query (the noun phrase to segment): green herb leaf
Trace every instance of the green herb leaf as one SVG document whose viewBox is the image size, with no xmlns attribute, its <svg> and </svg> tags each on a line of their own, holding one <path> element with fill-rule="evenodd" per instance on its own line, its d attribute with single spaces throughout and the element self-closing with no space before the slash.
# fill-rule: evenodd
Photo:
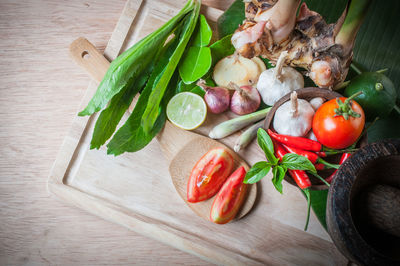
<svg viewBox="0 0 400 266">
<path fill-rule="evenodd" d="M 200 7 L 200 2 L 194 0 L 195 6 L 193 12 L 186 17 L 182 32 L 181 32 L 178 45 L 161 75 L 157 80 L 149 97 L 148 102 L 141 120 L 142 127 L 143 127 L 145 132 L 150 133 L 157 120 L 160 110 L 160 105 L 168 84 L 181 58 L 187 44 L 194 29 L 199 15 Z"/>
<path fill-rule="evenodd" d="M 273 169 L 273 175 L 272 182 L 276 189 L 282 194 L 283 192 L 282 182 L 285 176 L 287 170 L 286 167 L 277 165 Z"/>
<path fill-rule="evenodd" d="M 157 53 L 153 52 L 160 49 L 164 43 L 166 39 L 172 32 L 185 15 L 193 9 L 193 1 L 188 1 L 184 8 L 174 17 L 158 29 L 144 38 L 119 56 L 111 63 L 109 68 L 98 88 L 95 94 L 85 109 L 78 114 L 81 116 L 90 115 L 100 110 L 117 94 L 128 84 L 130 80 L 135 79 L 140 76 L 150 63 L 152 63 Z"/>
<path fill-rule="evenodd" d="M 231 35 L 226 36 L 214 43 L 210 46 L 211 50 L 212 58 L 212 65 L 215 65 L 218 61 L 227 56 L 232 55 L 235 51 L 235 49 L 231 42 L 232 33 Z"/>
<path fill-rule="evenodd" d="M 256 163 L 251 167 L 251 168 L 246 174 L 244 181 L 244 183 L 248 184 L 252 184 L 257 182 L 259 181 L 267 175 L 271 168 L 271 164 L 268 163 L 263 161 L 261 161 Z"/>
<path fill-rule="evenodd" d="M 276 165 L 279 160 L 279 159 L 275 157 L 274 152 L 274 148 L 273 143 L 270 137 L 264 129 L 260 128 L 257 132 L 257 138 L 258 144 L 264 152 L 267 159 L 272 165 Z"/>
<path fill-rule="evenodd" d="M 177 93 L 186 92 L 190 91 L 197 86 L 195 83 L 187 84 L 184 83 L 183 80 L 181 80 L 178 82 L 177 89 Z"/>
<path fill-rule="evenodd" d="M 187 84 L 193 83 L 207 73 L 211 66 L 212 60 L 210 47 L 201 47 L 191 46 L 183 59 L 183 61 L 179 67 L 179 72 L 181 77 L 183 81 Z"/>
<path fill-rule="evenodd" d="M 316 173 L 316 170 L 314 166 L 311 162 L 310 160 L 303 156 L 297 154 L 291 153 L 286 153 L 282 159 L 281 164 L 289 169 L 294 170 L 304 170 Z"/>
<path fill-rule="evenodd" d="M 212 32 L 211 28 L 207 22 L 207 21 L 204 15 L 201 14 L 199 18 L 199 21 L 196 34 L 194 38 L 193 45 L 193 46 L 202 47 L 206 46 L 210 43 L 212 36 Z"/>
</svg>

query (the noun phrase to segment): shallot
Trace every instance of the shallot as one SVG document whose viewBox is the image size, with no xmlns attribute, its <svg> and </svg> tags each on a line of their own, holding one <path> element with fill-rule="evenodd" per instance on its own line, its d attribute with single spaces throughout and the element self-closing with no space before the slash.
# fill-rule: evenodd
<svg viewBox="0 0 400 266">
<path fill-rule="evenodd" d="M 232 96 L 230 106 L 231 111 L 239 115 L 249 114 L 256 111 L 260 105 L 261 100 L 260 95 L 256 89 L 249 85 L 242 86 L 240 87 L 232 82 L 228 85 L 236 90 Z"/>
<path fill-rule="evenodd" d="M 204 89 L 206 92 L 204 96 L 204 99 L 210 111 L 211 112 L 216 114 L 221 113 L 225 111 L 229 108 L 230 104 L 230 94 L 228 89 L 221 87 L 213 87 L 207 86 L 204 80 L 200 79 L 197 83 L 197 85 Z"/>
</svg>

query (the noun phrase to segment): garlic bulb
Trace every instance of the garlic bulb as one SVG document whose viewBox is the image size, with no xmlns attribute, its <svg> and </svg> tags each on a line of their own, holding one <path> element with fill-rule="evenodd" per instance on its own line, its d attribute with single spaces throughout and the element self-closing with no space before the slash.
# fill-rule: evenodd
<svg viewBox="0 0 400 266">
<path fill-rule="evenodd" d="M 316 97 L 312 99 L 309 102 L 315 111 L 325 102 L 325 99 L 321 97 Z"/>
<path fill-rule="evenodd" d="M 283 67 L 283 66 L 287 52 L 285 51 L 280 54 L 280 56 L 275 67 L 262 72 L 258 80 L 257 88 L 262 98 L 264 103 L 271 106 L 276 103 L 279 99 L 285 95 L 290 92 L 304 87 L 304 80 L 302 75 L 298 71 L 291 67 Z"/>
<path fill-rule="evenodd" d="M 285 135 L 295 136 L 299 136 L 303 137 L 308 133 L 311 128 L 314 114 L 314 110 L 308 101 L 301 99 L 297 99 L 297 94 L 294 90 L 291 95 L 290 101 L 284 103 L 277 109 L 275 113 L 273 122 L 273 126 L 277 133 Z"/>
</svg>

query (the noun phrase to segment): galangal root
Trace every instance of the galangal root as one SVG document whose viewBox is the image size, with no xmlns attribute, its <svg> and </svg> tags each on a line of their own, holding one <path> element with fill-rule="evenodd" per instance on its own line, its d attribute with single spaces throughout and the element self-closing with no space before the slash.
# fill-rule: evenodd
<svg viewBox="0 0 400 266">
<path fill-rule="evenodd" d="M 348 72 L 353 56 L 353 48 L 357 32 L 361 24 L 370 0 L 351 0 L 336 23 L 327 24 L 321 15 L 314 11 L 309 10 L 305 2 L 301 5 L 298 15 L 295 16 L 301 0 L 245 0 L 245 11 L 246 19 L 235 32 L 232 37 L 232 43 L 240 55 L 249 58 L 256 56 L 261 56 L 275 63 L 283 50 L 288 52 L 284 63 L 294 67 L 300 67 L 306 69 L 310 78 L 320 87 L 333 88 L 344 81 Z"/>
</svg>

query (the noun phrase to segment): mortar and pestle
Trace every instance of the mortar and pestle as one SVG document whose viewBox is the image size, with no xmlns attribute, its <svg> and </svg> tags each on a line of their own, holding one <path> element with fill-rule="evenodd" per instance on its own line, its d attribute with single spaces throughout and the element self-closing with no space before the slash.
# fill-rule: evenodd
<svg viewBox="0 0 400 266">
<path fill-rule="evenodd" d="M 364 135 L 358 144 L 362 148 L 350 157 L 337 171 L 336 176 L 329 189 L 326 218 L 329 233 L 337 248 L 351 261 L 361 265 L 400 265 L 400 139 L 384 141 L 367 145 L 367 139 Z M 297 90 L 298 98 L 309 100 L 315 97 L 322 97 L 328 100 L 342 96 L 337 93 L 329 90 L 317 88 L 306 88 Z M 271 128 L 274 115 L 278 107 L 290 99 L 290 93 L 280 99 L 271 109 L 265 120 L 265 128 Z M 327 186 L 321 184 L 318 180 L 311 177 L 312 189 L 327 189 Z M 289 184 L 296 185 L 291 177 L 286 174 L 285 179 Z M 339 158 L 331 158 L 334 160 Z"/>
<path fill-rule="evenodd" d="M 351 261 L 361 265 L 400 265 L 400 139 L 393 139 L 370 144 L 362 148 L 350 157 L 339 169 L 329 189 L 326 218 L 329 233 L 337 248 Z"/>
</svg>

